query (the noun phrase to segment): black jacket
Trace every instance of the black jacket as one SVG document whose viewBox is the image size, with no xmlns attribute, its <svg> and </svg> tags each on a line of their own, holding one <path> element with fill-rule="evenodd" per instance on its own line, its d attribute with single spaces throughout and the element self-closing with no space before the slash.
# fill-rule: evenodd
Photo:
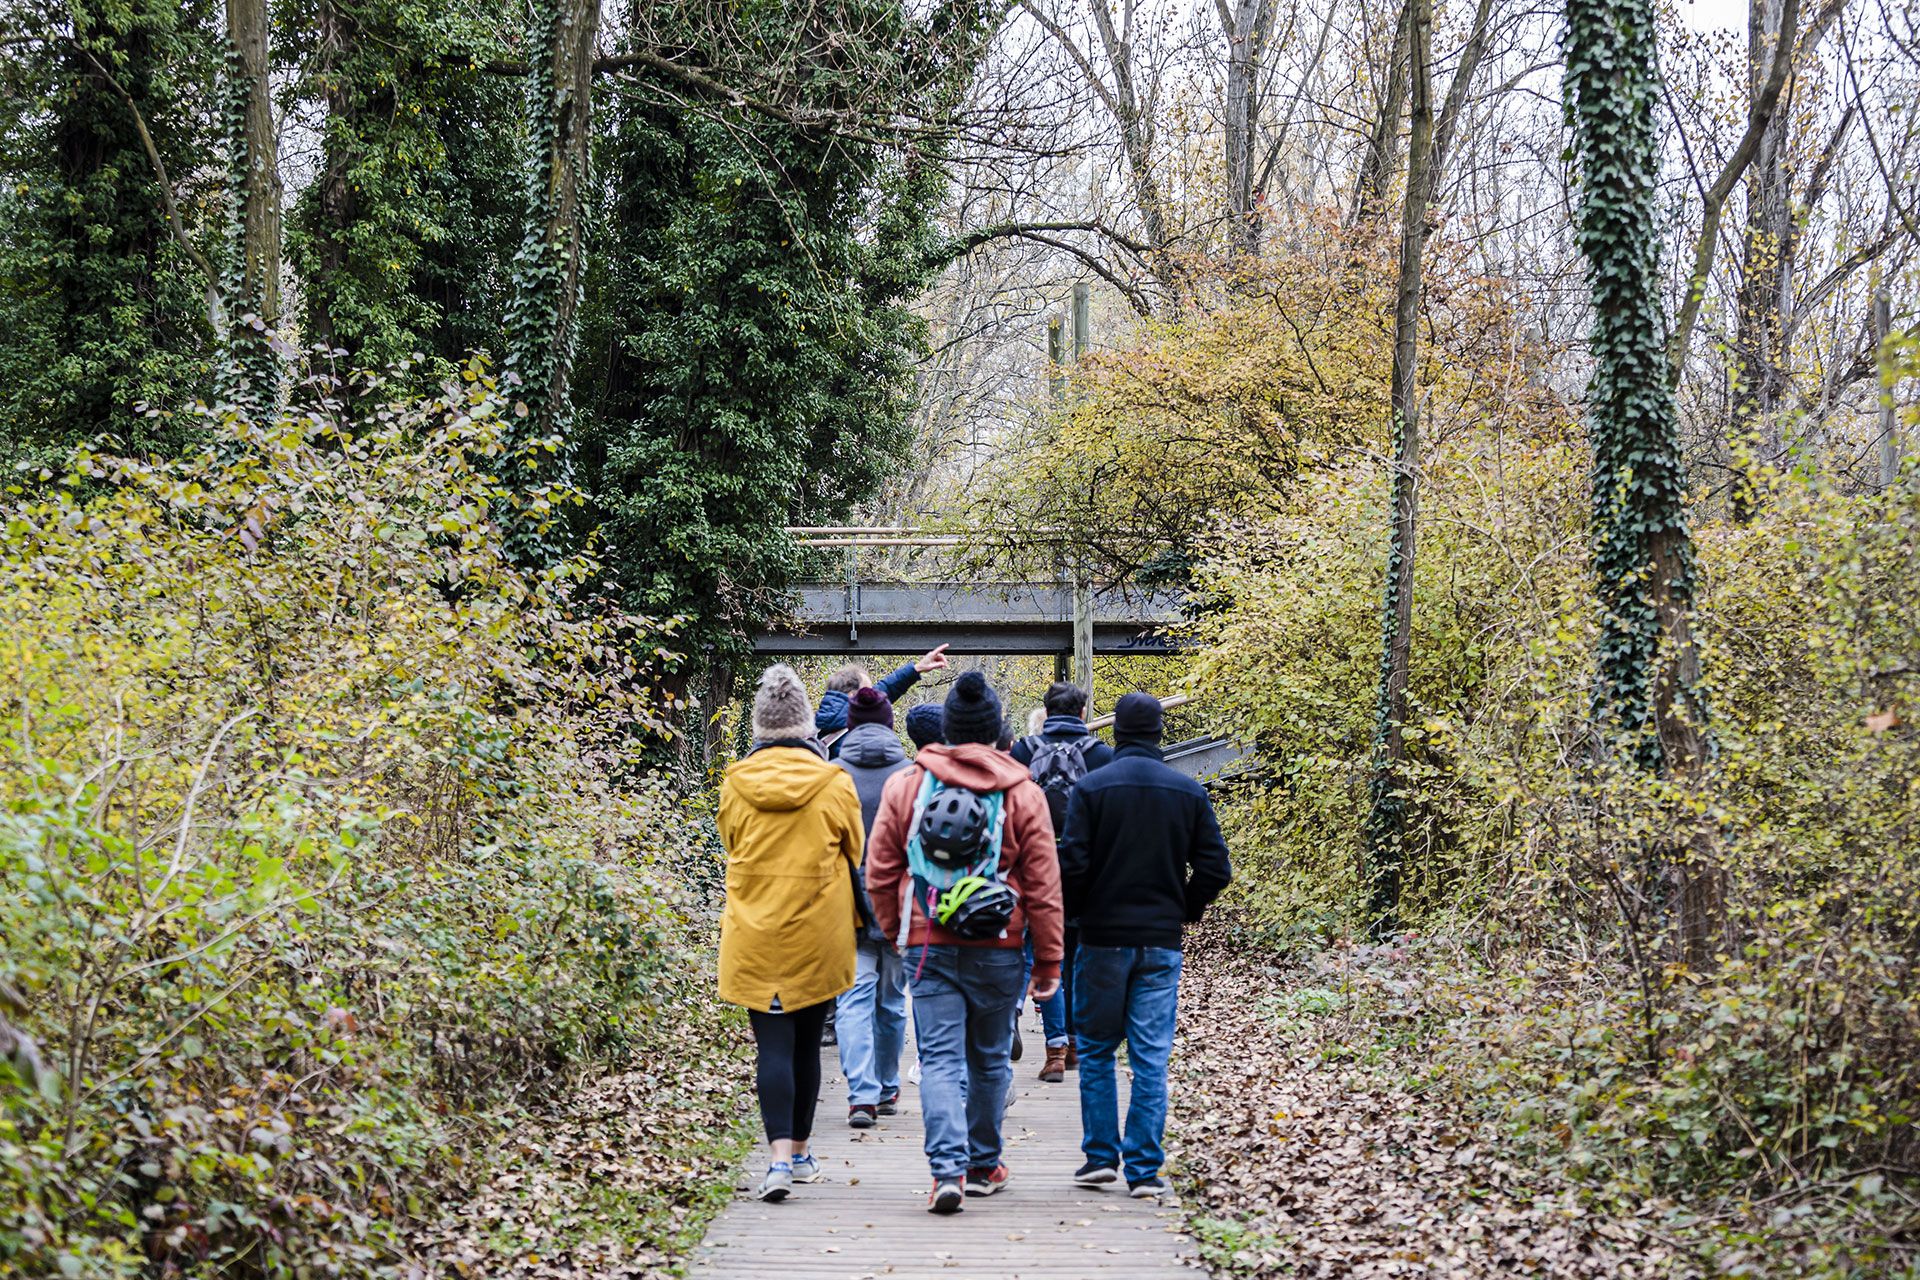
<svg viewBox="0 0 1920 1280">
<path fill-rule="evenodd" d="M 1231 862 L 1209 799 L 1202 785 L 1164 764 L 1157 748 L 1130 742 L 1119 747 L 1111 763 L 1086 775 L 1073 789 L 1059 850 L 1067 919 L 1078 919 L 1081 945 L 1180 949 L 1183 924 L 1195 921 L 1231 880 Z"/>
</svg>

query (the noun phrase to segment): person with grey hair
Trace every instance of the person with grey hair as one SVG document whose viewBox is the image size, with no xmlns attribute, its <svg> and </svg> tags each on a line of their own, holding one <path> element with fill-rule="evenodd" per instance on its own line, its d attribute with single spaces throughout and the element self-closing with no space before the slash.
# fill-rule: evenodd
<svg viewBox="0 0 1920 1280">
<path fill-rule="evenodd" d="M 715 821 L 728 858 L 719 960 L 719 994 L 724 1001 L 746 1007 L 756 1046 L 758 1098 L 771 1160 L 756 1195 L 767 1203 L 785 1200 L 796 1184 L 816 1181 L 821 1169 L 807 1148 L 820 1085 L 820 1049 L 825 1020 L 837 997 L 855 984 L 855 932 L 859 925 L 854 874 L 862 862 L 864 837 L 860 798 L 848 773 L 830 763 L 814 732 L 812 709 L 797 673 L 781 664 L 763 673 L 752 705 L 753 748 L 726 770 Z"/>
</svg>

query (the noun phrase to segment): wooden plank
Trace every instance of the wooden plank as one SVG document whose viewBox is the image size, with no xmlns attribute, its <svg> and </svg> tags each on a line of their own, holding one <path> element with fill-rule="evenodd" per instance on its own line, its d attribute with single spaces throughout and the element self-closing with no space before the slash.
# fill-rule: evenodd
<svg viewBox="0 0 1920 1280">
<path fill-rule="evenodd" d="M 900 1113 L 863 1132 L 846 1127 L 845 1084 L 834 1048 L 824 1050 L 822 1094 L 812 1147 L 826 1175 L 817 1183 L 799 1186 L 787 1201 L 771 1205 L 749 1198 L 765 1167 L 764 1147 L 756 1151 L 736 1180 L 737 1199 L 716 1217 L 687 1271 L 701 1280 L 771 1280 L 782 1275 L 839 1280 L 1001 1280 L 1188 1279 L 1194 1250 L 1177 1204 L 1129 1198 L 1123 1183 L 1106 1190 L 1075 1187 L 1069 1177 L 1082 1161 L 1077 1073 L 1056 1085 L 1037 1080 L 1043 1041 L 1036 1013 L 1029 1009 L 1022 1027 L 1029 1053 L 1015 1068 L 1016 1097 L 1003 1127 L 1012 1184 L 996 1196 L 968 1199 L 965 1211 L 948 1217 L 928 1214 L 924 1202 L 931 1180 L 924 1155 L 917 1087 L 904 1085 Z"/>
</svg>

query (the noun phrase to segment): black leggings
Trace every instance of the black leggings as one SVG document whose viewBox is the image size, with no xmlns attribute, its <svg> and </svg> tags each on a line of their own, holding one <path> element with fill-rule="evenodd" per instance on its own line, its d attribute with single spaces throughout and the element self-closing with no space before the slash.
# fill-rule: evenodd
<svg viewBox="0 0 1920 1280">
<path fill-rule="evenodd" d="M 829 1000 L 801 1009 L 775 1013 L 748 1010 L 757 1050 L 757 1089 L 759 1105 L 768 1140 L 807 1141 L 810 1134 L 821 1081 L 820 1050 L 825 1021 L 835 1002 Z"/>
</svg>

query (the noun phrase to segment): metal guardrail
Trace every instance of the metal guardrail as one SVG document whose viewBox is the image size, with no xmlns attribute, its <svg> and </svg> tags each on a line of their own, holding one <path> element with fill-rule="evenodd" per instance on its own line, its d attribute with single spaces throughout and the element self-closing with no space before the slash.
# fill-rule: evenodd
<svg viewBox="0 0 1920 1280">
<path fill-rule="evenodd" d="M 1165 763 L 1190 777 L 1203 782 L 1216 778 L 1250 755 L 1244 746 L 1224 737 L 1208 736 L 1167 745 L 1162 751 Z"/>
<path fill-rule="evenodd" d="M 771 632 L 756 640 L 756 650 L 765 653 L 845 652 L 908 653 L 947 643 L 953 653 L 1019 654 L 1068 652 L 1073 648 L 1077 592 L 1064 583 L 884 583 L 858 582 L 802 584 L 797 590 L 799 629 Z M 1163 654 L 1174 650 L 1161 628 L 1178 619 L 1181 597 L 1170 593 L 1097 591 L 1080 593 L 1091 618 L 1095 653 Z"/>
</svg>

